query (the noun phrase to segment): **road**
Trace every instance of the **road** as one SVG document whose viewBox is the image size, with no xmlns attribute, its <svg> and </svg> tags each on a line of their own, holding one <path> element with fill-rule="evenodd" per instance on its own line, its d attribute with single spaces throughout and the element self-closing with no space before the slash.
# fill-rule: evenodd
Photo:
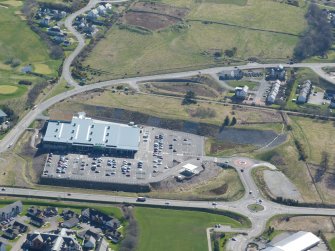
<svg viewBox="0 0 335 251">
<path fill-rule="evenodd" d="M 196 201 L 172 200 L 149 198 L 143 204 L 152 205 L 157 205 L 169 207 L 201 208 L 225 210 L 242 214 L 250 219 L 252 223 L 252 228 L 243 230 L 248 234 L 246 236 L 242 235 L 237 236 L 235 241 L 230 243 L 230 247 L 235 251 L 244 250 L 246 246 L 254 237 L 258 236 L 264 231 L 267 221 L 272 217 L 279 214 L 295 214 L 318 215 L 328 215 L 335 216 L 335 209 L 294 207 L 287 206 L 268 201 L 261 197 L 257 187 L 251 176 L 252 169 L 261 166 L 268 166 L 271 168 L 276 168 L 271 164 L 257 161 L 245 158 L 242 160 L 249 160 L 255 163 L 251 167 L 243 168 L 245 172 L 241 172 L 241 167 L 234 166 L 234 161 L 242 158 L 234 157 L 232 158 L 211 158 L 219 163 L 227 163 L 236 168 L 243 184 L 246 190 L 244 197 L 237 201 L 227 202 L 219 202 L 215 205 L 209 201 Z M 21 196 L 29 198 L 48 198 L 64 200 L 72 200 L 89 202 L 120 203 L 137 203 L 135 197 L 119 196 L 114 196 L 103 194 L 70 193 L 66 192 L 27 189 L 6 187 L 4 191 L 0 191 L 1 196 Z M 248 209 L 248 205 L 257 203 L 261 198 L 264 211 L 257 212 L 253 212 Z M 211 157 L 206 157 L 207 161 Z M 165 204 L 168 200 L 169 205 Z M 248 191 L 252 191 L 251 195 Z"/>
<path fill-rule="evenodd" d="M 102 2 L 97 0 L 91 0 L 88 5 L 67 17 L 65 21 L 65 25 L 70 32 L 77 38 L 78 44 L 76 48 L 65 60 L 63 65 L 62 76 L 69 84 L 74 86 L 75 88 L 69 91 L 62 93 L 36 105 L 36 108 L 27 113 L 18 123 L 0 142 L 0 153 L 6 151 L 14 145 L 29 125 L 42 113 L 53 105 L 72 96 L 85 92 L 93 90 L 123 83 L 127 83 L 137 91 L 139 82 L 165 79 L 190 77 L 199 74 L 206 74 L 214 76 L 219 72 L 225 70 L 232 70 L 237 66 L 219 67 L 190 71 L 120 79 L 106 81 L 84 86 L 79 86 L 77 82 L 71 77 L 71 64 L 85 46 L 85 39 L 72 25 L 73 20 L 78 16 L 93 8 L 97 3 Z M 248 236 L 241 236 L 237 237 L 237 241 L 228 245 L 234 250 L 239 251 L 244 249 L 249 241 L 263 232 L 268 219 L 277 214 L 299 214 L 322 215 L 330 215 L 335 216 L 335 210 L 331 209 L 294 207 L 290 207 L 274 203 L 266 200 L 262 197 L 264 210 L 256 213 L 249 210 L 246 206 L 256 203 L 261 197 L 257 187 L 251 176 L 251 169 L 263 164 L 271 168 L 276 168 L 268 163 L 256 163 L 251 167 L 242 172 L 240 167 L 230 163 L 235 159 L 214 159 L 220 162 L 227 161 L 238 170 L 239 175 L 244 186 L 247 191 L 243 198 L 238 201 L 221 203 L 213 206 L 212 202 L 200 201 L 188 201 L 176 200 L 170 201 L 171 205 L 179 207 L 206 208 L 215 208 L 239 213 L 248 217 L 252 223 L 252 228 L 246 230 Z M 131 197 L 111 196 L 95 194 L 75 193 L 68 194 L 63 192 L 13 188 L 7 187 L 5 191 L 0 191 L 3 195 L 16 196 L 56 198 L 88 201 L 95 202 L 102 202 L 135 203 L 135 199 Z M 310 68 L 321 77 L 335 84 L 335 80 L 325 73 L 322 69 L 324 67 L 335 67 L 335 63 L 300 63 L 292 65 L 284 64 L 285 67 Z M 265 68 L 278 66 L 278 64 L 264 64 L 250 63 L 252 64 L 241 65 L 237 67 L 242 70 Z M 148 198 L 145 204 L 166 206 L 166 199 L 160 199 Z M 113 3 L 122 1 L 103 1 Z M 208 159 L 214 160 L 213 158 L 205 157 Z M 248 191 L 252 191 L 251 195 Z"/>
</svg>

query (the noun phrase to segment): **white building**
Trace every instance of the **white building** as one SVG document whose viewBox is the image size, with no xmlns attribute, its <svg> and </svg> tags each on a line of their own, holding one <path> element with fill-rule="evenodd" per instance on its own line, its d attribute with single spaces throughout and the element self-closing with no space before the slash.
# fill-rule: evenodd
<svg viewBox="0 0 335 251">
<path fill-rule="evenodd" d="M 248 93 L 249 87 L 247 86 L 243 86 L 245 87 L 236 87 L 235 90 L 235 96 L 238 98 L 245 99 Z"/>
<path fill-rule="evenodd" d="M 308 96 L 310 92 L 312 85 L 311 81 L 310 80 L 306 80 L 308 81 L 305 81 L 300 90 L 299 95 L 297 99 L 297 103 L 306 103 L 307 101 Z"/>
<path fill-rule="evenodd" d="M 280 241 L 273 244 L 269 247 L 263 250 L 264 251 L 306 251 L 316 246 L 320 243 L 320 239 L 312 233 L 310 232 L 300 231 Z"/>
<path fill-rule="evenodd" d="M 94 10 L 89 11 L 87 15 L 87 18 L 91 20 L 97 19 L 99 16 L 99 11 L 96 9 L 92 9 Z"/>
</svg>

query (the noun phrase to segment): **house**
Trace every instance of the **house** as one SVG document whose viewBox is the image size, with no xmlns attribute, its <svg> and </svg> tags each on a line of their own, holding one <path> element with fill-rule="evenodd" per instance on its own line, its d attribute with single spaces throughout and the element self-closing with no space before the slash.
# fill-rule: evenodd
<svg viewBox="0 0 335 251">
<path fill-rule="evenodd" d="M 100 241 L 98 241 L 97 245 L 96 243 L 96 247 L 95 251 L 108 251 L 109 249 L 109 245 L 107 241 L 103 238 L 102 237 Z"/>
<path fill-rule="evenodd" d="M 83 242 L 83 248 L 86 249 L 91 250 L 95 248 L 96 244 L 96 240 L 93 236 L 89 236 L 85 238 Z"/>
<path fill-rule="evenodd" d="M 22 210 L 23 206 L 21 201 L 16 201 L 18 202 L 15 202 L 2 208 L 0 208 L 0 221 L 3 221 L 8 219 L 12 217 L 15 217 L 22 212 Z"/>
<path fill-rule="evenodd" d="M 106 13 L 106 9 L 104 5 L 99 5 L 97 8 L 99 15 L 104 16 Z"/>
<path fill-rule="evenodd" d="M 8 116 L 4 111 L 0 109 L 0 124 L 6 121 L 6 120 Z"/>
<path fill-rule="evenodd" d="M 120 223 L 118 219 L 111 217 L 95 209 L 89 208 L 85 209 L 83 209 L 81 213 L 83 221 L 84 220 L 92 222 L 90 223 L 96 225 L 103 229 L 117 229 L 120 225 Z"/>
<path fill-rule="evenodd" d="M 48 206 L 50 207 L 45 208 L 43 212 L 44 216 L 48 217 L 52 217 L 58 215 L 58 209 L 56 207 L 52 207 Z"/>
<path fill-rule="evenodd" d="M 87 19 L 90 20 L 94 20 L 98 18 L 99 16 L 99 11 L 96 9 L 92 9 L 94 10 L 89 11 L 87 15 Z"/>
<path fill-rule="evenodd" d="M 5 238 L 11 239 L 11 240 L 15 239 L 18 235 L 19 234 L 18 230 L 11 228 L 9 228 L 4 231 L 2 236 Z"/>
<path fill-rule="evenodd" d="M 324 94 L 324 99 L 331 100 L 333 98 L 335 98 L 335 91 L 333 90 L 326 90 Z"/>
<path fill-rule="evenodd" d="M 27 211 L 27 216 L 32 217 L 37 216 L 35 217 L 39 217 L 43 215 L 42 209 L 41 211 L 39 208 L 38 208 L 34 206 L 31 206 Z"/>
<path fill-rule="evenodd" d="M 49 27 L 50 22 L 51 18 L 48 16 L 45 17 L 40 19 L 39 24 L 41 27 Z"/>
<path fill-rule="evenodd" d="M 233 70 L 229 70 L 220 72 L 218 75 L 220 80 L 239 80 L 243 78 L 243 72 L 239 69 L 235 69 Z"/>
<path fill-rule="evenodd" d="M 51 36 L 65 36 L 65 35 L 58 26 L 54 26 L 47 29 L 47 34 Z"/>
<path fill-rule="evenodd" d="M 275 80 L 285 81 L 286 77 L 286 71 L 282 65 L 278 65 L 280 66 L 273 68 L 269 68 L 267 74 L 266 80 L 274 81 Z"/>
<path fill-rule="evenodd" d="M 64 209 L 61 214 L 61 215 L 64 219 L 65 220 L 69 220 L 69 219 L 74 217 L 78 217 L 78 215 L 73 211 L 69 209 Z"/>
<path fill-rule="evenodd" d="M 110 3 L 106 3 L 105 6 L 107 12 L 111 12 L 112 10 L 112 4 Z"/>
<path fill-rule="evenodd" d="M 241 99 L 245 99 L 248 93 L 249 87 L 247 86 L 243 86 L 245 87 L 236 87 L 235 90 L 235 94 L 236 98 Z"/>
<path fill-rule="evenodd" d="M 3 232 L 3 236 L 6 238 L 14 240 L 19 234 L 24 233 L 28 230 L 28 226 L 24 224 L 17 221 L 15 221 L 11 227 L 7 229 Z"/>
<path fill-rule="evenodd" d="M 30 225 L 31 224 L 38 227 L 42 227 L 45 223 L 45 219 L 41 217 L 36 216 L 32 216 L 30 221 Z"/>
<path fill-rule="evenodd" d="M 299 93 L 299 95 L 296 101 L 298 103 L 306 103 L 307 101 L 307 99 L 311 91 L 312 84 L 310 80 L 306 80 L 302 86 L 301 87 Z"/>
<path fill-rule="evenodd" d="M 109 230 L 111 231 L 106 231 L 105 234 L 106 238 L 112 241 L 112 243 L 116 244 L 120 241 L 122 237 L 121 233 L 116 230 Z"/>
<path fill-rule="evenodd" d="M 55 233 L 43 233 L 35 232 L 27 235 L 27 239 L 23 245 L 24 250 L 30 251 L 36 251 L 40 250 L 42 251 L 46 250 L 55 251 L 81 251 L 82 249 L 81 247 L 74 237 L 72 232 L 65 229 L 61 229 L 61 230 Z"/>
<path fill-rule="evenodd" d="M 334 110 L 335 106 L 335 98 L 332 98 L 330 104 L 330 108 L 333 108 Z"/>
<path fill-rule="evenodd" d="M 74 227 L 77 226 L 80 221 L 79 220 L 77 217 L 73 217 L 67 220 L 62 223 L 62 227 L 67 228 L 69 229 Z"/>
<path fill-rule="evenodd" d="M 2 242 L 0 242 L 0 251 L 6 251 L 7 249 L 6 248 L 6 244 Z"/>
</svg>

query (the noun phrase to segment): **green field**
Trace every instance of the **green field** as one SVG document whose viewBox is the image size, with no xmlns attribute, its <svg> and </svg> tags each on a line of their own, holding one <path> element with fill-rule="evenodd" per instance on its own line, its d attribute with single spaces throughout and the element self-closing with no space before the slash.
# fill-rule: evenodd
<svg viewBox="0 0 335 251">
<path fill-rule="evenodd" d="M 19 116 L 25 111 L 26 92 L 33 86 L 22 86 L 18 85 L 18 80 L 29 80 L 34 84 L 41 81 L 45 81 L 43 78 L 22 73 L 21 72 L 22 67 L 29 65 L 31 65 L 33 70 L 39 73 L 44 74 L 48 77 L 55 77 L 57 74 L 57 70 L 61 62 L 60 60 L 51 60 L 47 46 L 39 36 L 34 32 L 28 26 L 24 17 L 20 11 L 24 2 L 16 0 L 8 1 L 0 1 L 0 4 L 6 7 L 0 7 L 0 21 L 1 25 L 0 34 L 0 104 L 4 104 L 9 105 Z M 12 88 L 17 88 L 15 92 L 6 92 L 3 86 L 12 86 Z M 11 60 L 15 60 L 18 65 L 10 65 Z"/>
<path fill-rule="evenodd" d="M 333 251 L 335 251 L 335 238 L 334 238 L 330 240 L 329 244 L 332 250 Z"/>
<path fill-rule="evenodd" d="M 243 227 L 239 222 L 225 216 L 201 212 L 192 211 L 146 208 L 135 208 L 135 216 L 139 224 L 140 236 L 137 251 L 148 251 L 167 250 L 182 251 L 186 250 L 193 251 L 200 251 L 207 250 L 206 228 L 213 226 L 215 224 L 229 225 L 233 227 Z"/>
<path fill-rule="evenodd" d="M 171 71 L 182 70 L 212 66 L 234 60 L 238 62 L 243 62 L 251 57 L 256 57 L 264 61 L 279 60 L 285 61 L 292 55 L 293 49 L 298 40 L 297 36 L 288 35 L 275 32 L 285 32 L 299 35 L 305 28 L 304 14 L 306 7 L 296 7 L 268 0 L 249 0 L 247 5 L 204 3 L 198 3 L 192 0 L 173 1 L 168 0 L 164 2 L 174 5 L 191 8 L 190 14 L 186 17 L 189 28 L 179 31 L 168 29 L 148 35 L 144 35 L 126 30 L 120 30 L 116 25 L 106 33 L 106 38 L 100 41 L 84 62 L 84 65 L 89 65 L 93 68 L 109 72 L 105 74 L 91 76 L 93 81 L 123 76 L 158 73 L 164 71 Z M 224 57 L 216 61 L 211 53 L 212 49 L 224 51 L 237 46 L 237 52 L 233 59 Z M 237 27 L 215 23 L 206 23 L 190 20 L 207 20 L 229 24 L 237 25 Z M 253 30 L 249 28 L 265 30 L 265 31 Z M 274 33 L 268 31 L 275 31 Z"/>
</svg>

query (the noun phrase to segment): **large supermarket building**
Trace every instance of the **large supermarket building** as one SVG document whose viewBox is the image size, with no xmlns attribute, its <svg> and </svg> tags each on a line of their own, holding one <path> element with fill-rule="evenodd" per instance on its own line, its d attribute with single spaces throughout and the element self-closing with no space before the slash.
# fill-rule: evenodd
<svg viewBox="0 0 335 251">
<path fill-rule="evenodd" d="M 42 140 L 43 149 L 59 150 L 94 153 L 101 153 L 125 156 L 133 156 L 138 151 L 140 138 L 140 128 L 134 125 L 130 125 L 115 123 L 93 119 L 85 116 L 85 113 L 79 113 L 78 116 L 73 116 L 71 121 L 62 121 L 50 120 L 47 122 L 47 126 L 45 134 Z"/>
</svg>

